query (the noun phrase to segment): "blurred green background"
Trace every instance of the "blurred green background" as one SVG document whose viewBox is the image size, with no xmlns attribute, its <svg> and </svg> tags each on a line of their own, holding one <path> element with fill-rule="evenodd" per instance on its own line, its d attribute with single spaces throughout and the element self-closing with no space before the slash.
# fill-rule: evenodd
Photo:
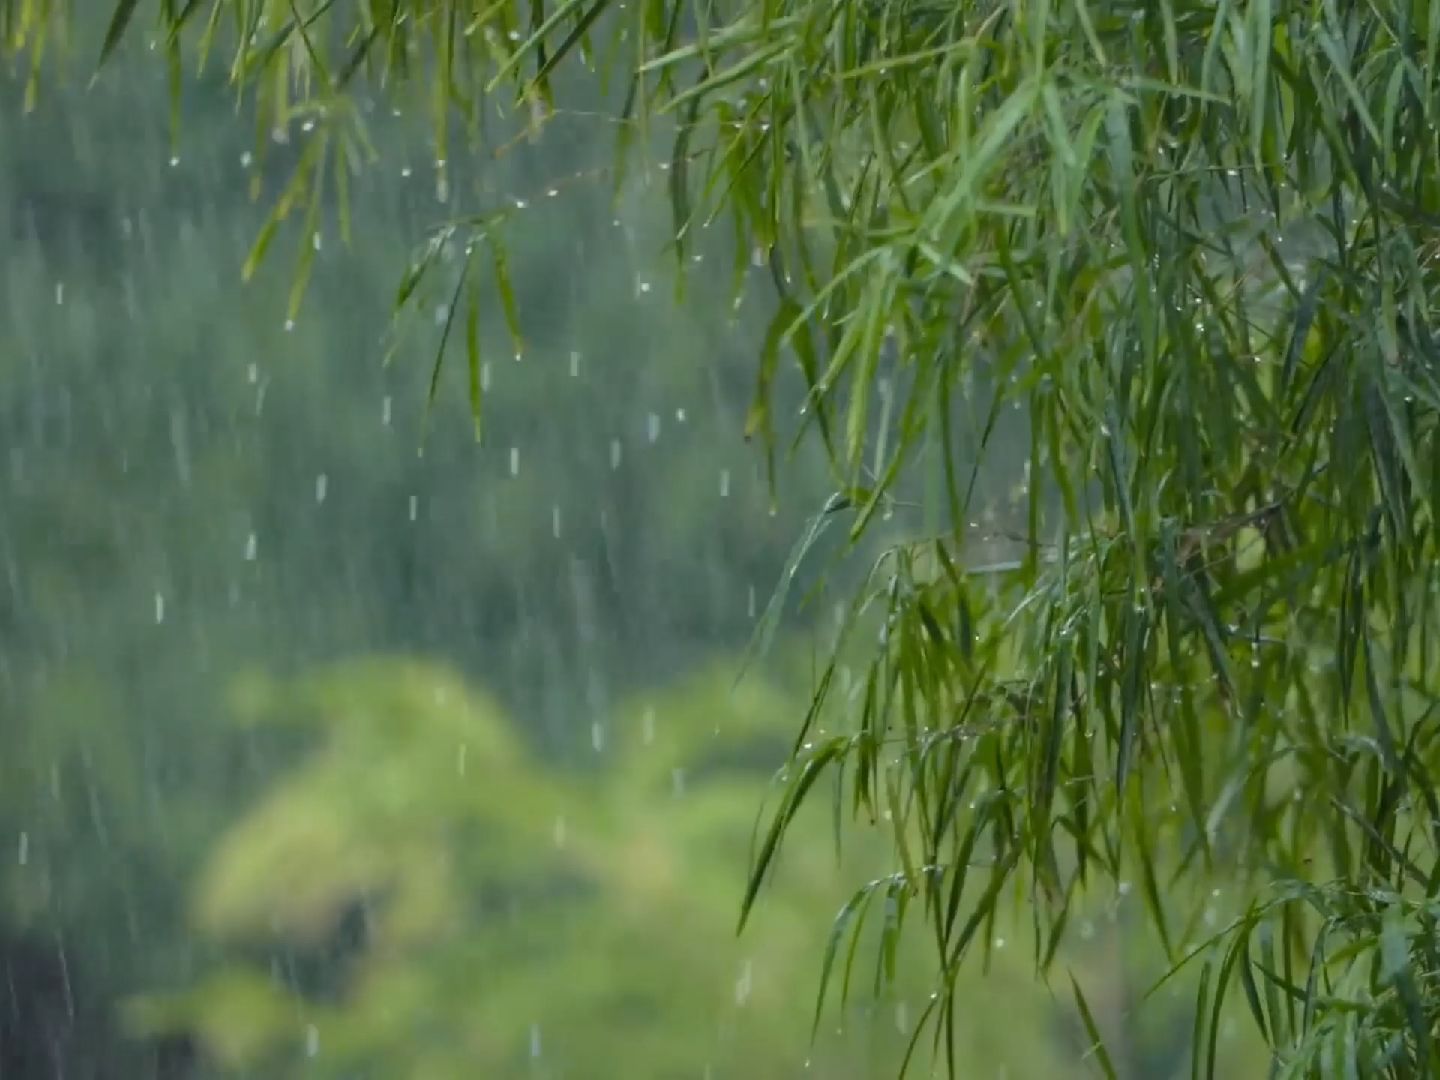
<svg viewBox="0 0 1440 1080">
<path fill-rule="evenodd" d="M 877 979 L 874 949 L 859 952 L 847 1001 L 832 993 L 811 1042 L 821 963 L 833 915 L 861 883 L 890 871 L 884 833 L 850 828 L 838 859 L 828 807 L 803 824 L 743 936 L 734 934 L 753 826 L 806 703 L 812 660 L 844 591 L 788 611 L 777 649 L 737 684 L 746 643 L 797 535 L 828 493 L 821 461 L 803 449 L 783 463 L 773 509 L 760 453 L 740 438 L 769 304 L 763 272 L 730 304 L 731 254 L 718 227 L 692 247 L 686 298 L 678 303 L 664 183 L 636 162 L 614 202 L 613 127 L 590 116 L 559 114 L 539 139 L 450 162 L 439 186 L 428 120 L 375 101 L 366 113 L 379 158 L 351 180 L 353 242 L 325 222 L 310 292 L 293 325 L 284 319 L 294 236 L 281 231 L 264 272 L 243 286 L 239 271 L 294 149 L 251 125 L 217 75 L 187 87 L 180 145 L 171 145 L 163 69 L 137 39 L 96 87 L 61 76 L 26 110 L 23 71 L 2 83 L 0 199 L 6 254 L 0 303 L 0 966 L 0 1075 L 8 1077 L 870 1077 L 892 1075 L 931 993 L 924 941 L 907 941 L 893 986 Z M 385 367 L 396 282 L 414 243 L 449 214 L 506 203 L 517 210 L 507 237 L 524 347 L 518 356 L 497 299 L 483 318 L 485 430 L 473 439 L 463 358 L 450 358 L 424 432 L 426 388 L 449 293 L 444 277 Z M 1038 983 L 1023 895 L 989 941 L 989 971 L 972 965 L 960 1048 L 966 1077 L 1053 1077 L 1089 1071 L 1068 985 Z M 1121 896 L 1096 899 L 1066 962 L 1080 975 L 1125 1077 L 1188 1076 L 1188 1004 L 1178 986 L 1139 1004 L 1163 962 Z M 874 905 L 866 940 L 876 942 L 888 912 Z"/>
</svg>

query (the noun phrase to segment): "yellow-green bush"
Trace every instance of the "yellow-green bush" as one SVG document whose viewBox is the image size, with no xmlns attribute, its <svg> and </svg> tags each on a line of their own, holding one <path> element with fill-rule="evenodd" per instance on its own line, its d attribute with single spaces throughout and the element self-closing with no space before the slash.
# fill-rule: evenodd
<svg viewBox="0 0 1440 1080">
<path fill-rule="evenodd" d="M 214 964 L 194 985 L 132 1002 L 131 1017 L 140 1030 L 191 1031 L 222 1075 L 247 1069 L 266 1075 L 429 1077 L 554 1075 L 570 1077 L 785 1076 L 869 1077 L 894 1066 L 931 990 L 919 952 L 902 966 L 901 981 L 876 995 L 872 953 L 858 953 L 848 1003 L 832 989 L 813 1047 L 808 1040 L 830 917 L 864 878 L 883 872 L 884 835 L 852 832 L 838 862 L 829 813 L 807 810 L 742 936 L 734 931 L 755 817 L 792 726 L 797 703 L 758 679 L 731 688 L 733 664 L 627 703 L 595 732 L 597 768 L 556 775 L 520 745 L 496 703 L 439 666 L 382 658 L 347 663 L 290 683 L 249 680 L 235 695 L 237 720 L 250 725 L 289 725 L 307 733 L 310 749 L 222 838 L 192 890 L 194 932 L 213 948 Z M 1017 948 L 998 951 L 989 977 L 973 969 L 975 1012 L 961 1032 L 961 1050 L 980 1076 L 1061 1075 L 1077 1053 Z M 1037 1034 L 1016 1038 L 1017 1023 Z"/>
</svg>

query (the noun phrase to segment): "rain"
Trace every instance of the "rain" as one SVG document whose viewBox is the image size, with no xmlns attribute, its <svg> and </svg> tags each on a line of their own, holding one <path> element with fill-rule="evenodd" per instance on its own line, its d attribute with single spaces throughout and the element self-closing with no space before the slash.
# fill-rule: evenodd
<svg viewBox="0 0 1440 1080">
<path fill-rule="evenodd" d="M 698 216 L 677 250 L 666 138 L 642 131 L 616 156 L 626 88 L 578 71 L 563 87 L 574 107 L 481 108 L 437 132 L 428 101 L 387 97 L 378 73 L 339 110 L 310 105 L 278 118 L 190 60 L 174 125 L 164 51 L 133 31 L 96 80 L 51 74 L 32 103 L 23 64 L 0 75 L 0 199 L 7 231 L 0 343 L 0 740 L 0 1078 L 203 1077 L 789 1077 L 871 1080 L 901 1059 L 937 981 L 923 919 L 901 920 L 892 821 L 822 783 L 797 816 L 741 934 L 735 932 L 754 851 L 798 765 L 791 757 L 828 649 L 845 647 L 849 602 L 881 555 L 934 535 L 946 446 L 928 444 L 918 474 L 877 499 L 872 532 L 853 542 L 825 511 L 837 481 L 801 371 L 787 361 L 757 413 L 757 369 L 780 311 L 774 253 Z M 975 1004 L 955 1037 L 983 1076 L 1060 1076 L 1082 1040 L 1049 991 L 1032 984 L 1028 910 L 975 938 L 995 971 L 957 976 Z M 1029 491 L 1031 431 L 1019 398 L 992 423 L 998 466 L 978 466 L 986 420 L 955 404 L 960 462 L 976 493 L 967 558 L 1014 559 L 1024 519 L 1006 493 Z M 866 485 L 882 476 L 915 377 L 895 333 L 877 356 L 877 404 L 856 433 Z M 843 663 L 834 668 L 837 703 L 805 738 L 809 754 L 884 687 Z M 1112 950 L 1141 899 L 1127 882 L 1081 933 Z M 848 911 L 864 944 L 836 960 L 835 913 Z M 286 29 L 272 46 L 301 69 L 306 43 Z M 1117 960 L 1108 1017 L 1137 989 Z M 831 967 L 851 986 L 816 1002 L 821 972 Z M 1204 907 L 1207 926 L 1233 916 L 1218 889 Z M 863 649 L 892 631 L 867 608 Z M 98 56 L 106 25 L 100 18 L 77 33 Z M 315 147 L 325 179 L 294 182 Z"/>
</svg>

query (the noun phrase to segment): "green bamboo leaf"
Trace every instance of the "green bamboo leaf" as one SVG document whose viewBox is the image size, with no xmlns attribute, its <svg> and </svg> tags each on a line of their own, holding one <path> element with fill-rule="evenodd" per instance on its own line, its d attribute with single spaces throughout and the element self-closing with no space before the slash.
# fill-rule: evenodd
<svg viewBox="0 0 1440 1080">
<path fill-rule="evenodd" d="M 1257 167 L 1263 168 L 1265 159 L 1264 142 L 1268 126 L 1266 118 L 1270 78 L 1270 65 L 1272 49 L 1273 19 L 1271 0 L 1252 0 L 1250 7 L 1251 29 L 1251 47 L 1254 66 L 1250 76 L 1250 134 L 1252 155 Z"/>
<path fill-rule="evenodd" d="M 1250 940 L 1253 928 L 1247 928 L 1238 939 L 1239 952 L 1238 971 L 1247 1004 L 1263 1039 L 1278 1041 L 1279 1035 L 1278 1031 L 1272 1031 L 1271 1024 L 1278 1018 L 1270 1017 L 1271 1023 L 1267 1023 L 1266 1011 L 1254 978 L 1254 965 L 1250 955 Z"/>
<path fill-rule="evenodd" d="M 826 946 L 822 963 L 820 982 L 817 994 L 811 1037 L 812 1045 L 817 1035 L 825 998 L 839 946 L 856 915 L 868 900 L 877 882 L 870 882 L 856 891 L 841 909 L 834 920 Z"/>
<path fill-rule="evenodd" d="M 1074 998 L 1091 1045 L 1087 1050 L 1087 1056 L 1093 1053 L 1096 1061 L 1107 1080 L 1118 1080 L 1118 1074 L 1105 1046 L 1104 1039 L 1100 1033 L 1092 1012 L 1072 971 L 1069 976 L 1071 981 Z"/>
<path fill-rule="evenodd" d="M 1315 1028 L 1320 1003 L 1319 999 L 1320 979 L 1325 967 L 1326 955 L 1326 945 L 1331 925 L 1328 921 L 1321 925 L 1313 943 L 1305 988 L 1301 1024 L 1302 1031 L 1308 1034 Z"/>
<path fill-rule="evenodd" d="M 1042 868 L 1048 869 L 1055 857 L 1050 824 L 1054 796 L 1058 780 L 1067 718 L 1071 708 L 1072 652 L 1068 641 L 1061 642 L 1055 662 L 1054 705 L 1042 740 L 1038 748 L 1040 765 L 1034 811 L 1037 817 L 1034 839 L 1035 847 L 1033 858 L 1037 872 Z"/>
<path fill-rule="evenodd" d="M 1280 986 L 1276 956 L 1273 923 L 1267 920 L 1259 928 L 1259 939 L 1262 961 L 1255 969 L 1261 972 L 1265 980 L 1264 990 L 1267 1014 L 1270 1020 L 1270 1038 L 1273 1046 L 1283 1046 L 1289 1044 L 1292 1032 L 1287 1023 L 1288 1015 L 1287 1010 L 1281 1008 Z M 1281 907 L 1280 912 L 1283 921 L 1289 905 Z M 1293 998 L 1287 994 L 1286 1005 L 1293 1005 Z"/>
<path fill-rule="evenodd" d="M 97 70 L 103 66 L 120 43 L 139 5 L 139 0 L 119 0 L 113 12 L 104 37 L 97 66 Z"/>
<path fill-rule="evenodd" d="M 788 41 L 781 41 L 767 47 L 759 49 L 727 68 L 706 77 L 700 83 L 668 100 L 662 110 L 667 113 L 682 109 L 693 99 L 714 94 L 720 90 L 746 79 L 785 54 L 792 47 Z"/>
<path fill-rule="evenodd" d="M 522 96 L 527 97 L 538 90 L 548 93 L 548 79 L 555 69 L 586 35 L 609 7 L 610 0 L 598 0 L 580 17 L 567 35 L 547 58 L 541 49 L 542 64 Z M 516 52 L 517 57 L 526 51 L 523 44 Z M 538 30 L 535 37 L 543 37 Z"/>
<path fill-rule="evenodd" d="M 744 929 L 764 878 L 774 859 L 785 831 L 810 789 L 827 767 L 842 757 L 848 745 L 847 738 L 836 736 L 819 745 L 804 762 L 786 790 L 761 847 L 754 861 L 741 905 L 737 933 Z"/>
<path fill-rule="evenodd" d="M 1208 1027 L 1209 1035 L 1206 1056 L 1205 1080 L 1214 1080 L 1222 1009 L 1231 974 L 1258 914 L 1253 905 L 1231 930 L 1232 939 L 1223 956 L 1216 980 Z"/>
<path fill-rule="evenodd" d="M 470 269 L 472 260 L 468 254 L 461 266 L 446 314 L 441 335 L 431 369 L 425 408 L 422 420 L 422 432 L 428 428 L 429 417 L 437 394 L 440 375 L 443 367 L 447 347 L 454 323 L 456 312 L 460 305 L 462 295 Z"/>
<path fill-rule="evenodd" d="M 251 279 L 259 265 L 263 260 L 278 228 L 281 218 L 277 208 L 267 218 L 250 249 L 241 271 L 242 280 L 247 281 Z"/>
<path fill-rule="evenodd" d="M 322 144 L 316 155 L 315 174 L 310 185 L 310 194 L 299 240 L 299 251 L 287 305 L 287 319 L 292 321 L 297 318 L 309 283 L 315 256 L 319 245 L 320 215 L 324 186 L 326 159 L 324 147 L 325 136 L 321 135 L 316 138 Z"/>
<path fill-rule="evenodd" d="M 1207 959 L 1202 967 L 1197 990 L 1196 1002 L 1193 1013 L 1191 1052 L 1191 1080 L 1200 1080 L 1205 1064 L 1205 1034 L 1208 1009 L 1209 988 L 1214 969 L 1212 960 Z"/>
<path fill-rule="evenodd" d="M 492 232 L 486 236 L 492 256 L 492 262 L 503 315 L 516 358 L 520 358 L 524 351 L 524 344 L 519 321 L 518 309 L 508 267 L 508 259 L 504 248 Z"/>
<path fill-rule="evenodd" d="M 500 64 L 484 87 L 485 94 L 492 94 L 506 78 L 512 74 L 526 58 L 536 54 L 537 50 L 543 51 L 543 43 L 559 24 L 575 15 L 584 5 L 585 0 L 564 0 L 533 31 L 510 52 L 504 62 Z M 591 10 L 598 16 L 596 9 L 602 9 L 609 0 L 599 0 Z M 593 15 L 588 21 L 593 23 Z"/>
<path fill-rule="evenodd" d="M 1427 1011 L 1414 975 L 1408 937 L 1398 905 L 1385 914 L 1380 939 L 1381 980 L 1395 988 L 1400 997 L 1410 1034 L 1415 1043 L 1417 1064 L 1421 1072 L 1429 1072 L 1431 1067 L 1430 1022 L 1427 1018 Z"/>
<path fill-rule="evenodd" d="M 697 125 L 700 100 L 697 96 L 690 108 L 686 109 L 679 122 L 679 129 L 672 150 L 668 182 L 671 200 L 672 219 L 674 223 L 674 243 L 681 271 L 676 277 L 683 281 L 684 258 L 691 221 L 688 171 L 690 152 L 690 142 Z"/>
<path fill-rule="evenodd" d="M 1371 113 L 1366 100 L 1355 80 L 1351 70 L 1350 59 L 1341 43 L 1324 26 L 1315 29 L 1315 39 L 1333 66 L 1334 71 L 1344 87 L 1357 116 L 1376 145 L 1380 145 L 1384 141 L 1378 126 Z"/>
<path fill-rule="evenodd" d="M 1125 656 L 1126 663 L 1121 692 L 1121 722 L 1117 745 L 1116 780 L 1117 790 L 1122 793 L 1133 765 L 1135 743 L 1140 733 L 1141 716 L 1140 709 L 1143 674 L 1146 668 L 1143 656 L 1148 629 L 1146 608 L 1132 603 L 1125 614 L 1126 640 Z"/>
<path fill-rule="evenodd" d="M 885 893 L 884 922 L 882 926 L 874 986 L 874 995 L 878 997 L 886 983 L 894 981 L 896 968 L 896 952 L 908 901 L 911 894 L 906 884 L 906 875 L 901 875 L 890 880 Z"/>
<path fill-rule="evenodd" d="M 427 243 L 420 257 L 409 266 L 398 287 L 392 308 L 397 312 L 406 305 L 433 264 L 453 235 L 453 229 L 446 229 L 435 232 Z"/>
<path fill-rule="evenodd" d="M 1160 941 L 1167 962 L 1173 962 L 1175 955 L 1174 944 L 1170 935 L 1168 918 L 1154 867 L 1153 842 L 1144 833 L 1144 816 L 1137 814 L 1137 834 L 1135 846 L 1141 869 L 1141 890 L 1144 901 Z"/>
<path fill-rule="evenodd" d="M 1298 304 L 1285 359 L 1281 383 L 1281 393 L 1287 392 L 1293 384 L 1295 371 L 1319 309 L 1319 298 L 1327 280 L 1327 270 L 1323 266 L 1313 274 Z"/>
</svg>

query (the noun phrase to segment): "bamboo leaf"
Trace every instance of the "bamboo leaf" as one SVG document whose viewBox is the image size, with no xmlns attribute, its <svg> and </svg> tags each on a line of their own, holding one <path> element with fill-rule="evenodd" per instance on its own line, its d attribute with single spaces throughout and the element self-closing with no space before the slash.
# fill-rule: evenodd
<svg viewBox="0 0 1440 1080">
<path fill-rule="evenodd" d="M 103 67 L 121 41 L 139 5 L 139 0 L 118 0 L 108 25 L 102 45 L 97 68 Z"/>
<path fill-rule="evenodd" d="M 1118 1075 L 1097 1026 L 1092 1012 L 1075 976 L 1071 972 L 1070 977 L 1074 998 L 1088 1037 L 1091 1044 L 1086 1055 L 1093 1053 L 1096 1060 L 1107 1080 L 1117 1080 Z"/>
</svg>

